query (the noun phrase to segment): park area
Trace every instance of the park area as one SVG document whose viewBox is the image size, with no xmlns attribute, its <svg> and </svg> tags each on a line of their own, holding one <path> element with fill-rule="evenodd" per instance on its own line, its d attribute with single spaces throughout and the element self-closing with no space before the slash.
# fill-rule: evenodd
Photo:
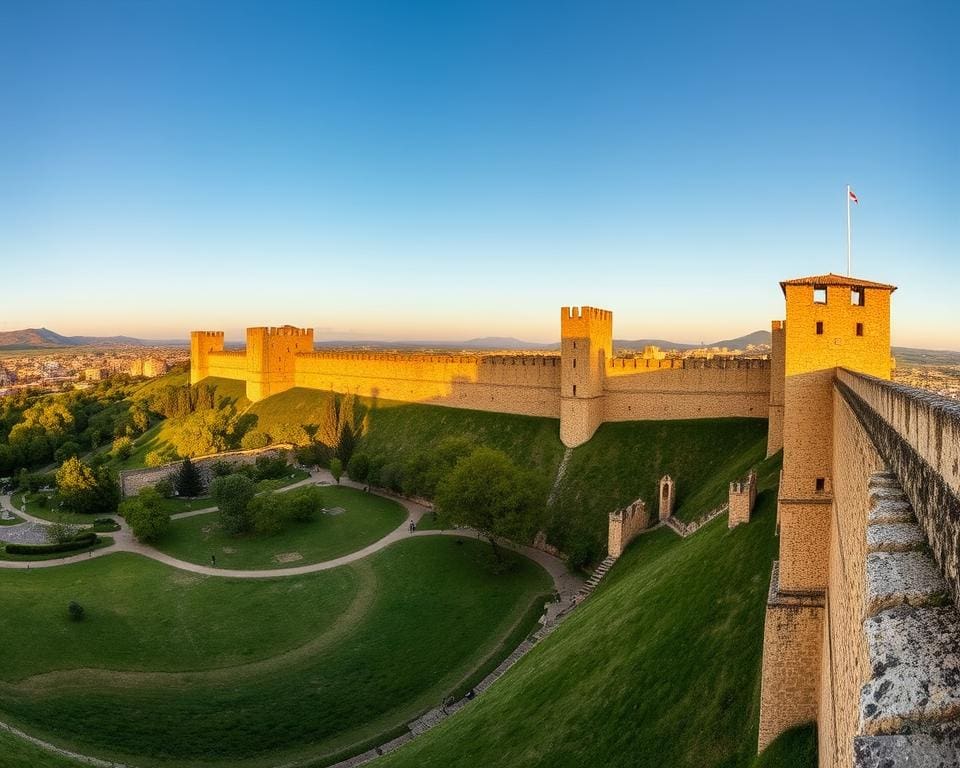
<svg viewBox="0 0 960 768">
<path fill-rule="evenodd" d="M 5 651 L 0 660 L 0 706 L 6 721 L 46 740 L 89 754 L 142 764 L 191 765 L 267 765 L 303 757 L 346 753 L 383 740 L 416 716 L 483 675 L 531 630 L 553 586 L 546 572 L 530 560 L 507 552 L 512 568 L 491 569 L 489 545 L 452 536 L 409 537 L 355 563 L 301 576 L 267 579 L 222 578 L 193 574 L 124 552 L 68 566 L 30 571 L 0 571 L 0 587 L 7 607 L 0 618 Z M 66 608 L 72 600 L 84 604 L 85 619 L 71 622 Z"/>
</svg>

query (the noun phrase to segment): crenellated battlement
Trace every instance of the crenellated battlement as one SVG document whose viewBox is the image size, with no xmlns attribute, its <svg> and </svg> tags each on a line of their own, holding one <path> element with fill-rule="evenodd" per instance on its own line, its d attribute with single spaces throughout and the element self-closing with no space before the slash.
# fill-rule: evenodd
<svg viewBox="0 0 960 768">
<path fill-rule="evenodd" d="M 244 380 L 248 399 L 255 402 L 293 387 L 334 391 L 378 399 L 428 403 L 464 408 L 559 418 L 562 442 L 571 447 L 587 441 L 603 421 L 734 416 L 764 416 L 769 387 L 768 363 L 762 360 L 658 360 L 613 357 L 613 312 L 588 305 L 561 308 L 561 353 L 519 353 L 435 354 L 314 348 L 313 329 L 289 325 L 247 327 L 245 350 L 223 350 L 223 331 L 193 331 L 191 381 L 211 376 Z"/>
</svg>

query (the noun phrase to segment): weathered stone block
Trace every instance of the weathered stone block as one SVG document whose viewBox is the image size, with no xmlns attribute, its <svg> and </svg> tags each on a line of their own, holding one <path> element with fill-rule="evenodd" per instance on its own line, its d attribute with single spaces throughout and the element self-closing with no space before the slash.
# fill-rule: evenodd
<svg viewBox="0 0 960 768">
<path fill-rule="evenodd" d="M 891 734 L 908 730 L 921 731 L 960 717 L 960 620 L 952 606 L 917 608 L 905 605 L 882 612 L 866 620 L 864 626 L 872 677 L 861 689 L 860 704 L 861 733 L 867 735 Z"/>
</svg>

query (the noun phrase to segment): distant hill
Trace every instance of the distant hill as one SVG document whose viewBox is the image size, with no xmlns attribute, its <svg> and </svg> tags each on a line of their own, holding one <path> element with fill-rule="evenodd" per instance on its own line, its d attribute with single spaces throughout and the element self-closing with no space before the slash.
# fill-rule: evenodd
<svg viewBox="0 0 960 768">
<path fill-rule="evenodd" d="M 960 351 L 942 350 L 931 350 L 903 347 L 892 347 L 893 355 L 897 361 L 898 365 L 960 365 Z"/>
<path fill-rule="evenodd" d="M 64 336 L 46 328 L 29 328 L 10 331 L 0 331 L 0 350 L 55 349 L 69 347 L 92 346 L 106 347 L 127 346 L 169 346 L 186 344 L 186 340 L 146 340 L 125 336 L 98 337 L 94 336 Z"/>
<path fill-rule="evenodd" d="M 730 349 L 744 349 L 748 344 L 759 345 L 769 345 L 771 341 L 771 332 L 763 330 L 759 330 L 737 338 L 699 343 L 683 343 L 660 339 L 614 340 L 614 346 L 620 348 L 639 349 L 646 346 L 656 346 L 662 349 L 676 349 L 680 350 L 704 347 L 726 347 Z"/>
</svg>

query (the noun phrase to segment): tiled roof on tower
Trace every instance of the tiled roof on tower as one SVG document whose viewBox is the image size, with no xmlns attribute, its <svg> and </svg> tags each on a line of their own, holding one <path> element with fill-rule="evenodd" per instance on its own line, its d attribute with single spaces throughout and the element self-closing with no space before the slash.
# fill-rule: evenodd
<svg viewBox="0 0 960 768">
<path fill-rule="evenodd" d="M 828 274 L 791 279 L 780 282 L 781 289 L 785 292 L 786 285 L 846 286 L 856 287 L 886 289 L 892 292 L 896 290 L 896 286 L 832 273 Z"/>
</svg>

